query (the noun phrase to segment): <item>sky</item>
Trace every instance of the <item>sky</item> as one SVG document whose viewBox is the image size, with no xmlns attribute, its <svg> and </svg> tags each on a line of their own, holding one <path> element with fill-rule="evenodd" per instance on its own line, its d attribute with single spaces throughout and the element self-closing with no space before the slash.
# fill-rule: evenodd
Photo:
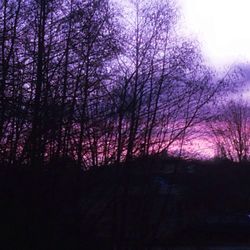
<svg viewBox="0 0 250 250">
<path fill-rule="evenodd" d="M 242 70 L 245 76 L 246 82 L 250 82 L 250 4 L 250 0 L 178 0 L 181 14 L 180 27 L 182 32 L 189 37 L 197 39 L 200 44 L 200 48 L 207 63 L 211 66 L 220 71 L 235 65 L 239 66 Z M 212 156 L 214 153 L 214 149 L 210 148 L 209 145 L 202 140 L 192 141 L 192 147 L 199 151 L 203 152 L 207 155 Z M 247 83 L 241 91 L 241 95 L 243 99 L 250 100 L 250 85 Z"/>
<path fill-rule="evenodd" d="M 198 40 L 205 59 L 209 65 L 215 68 L 220 69 L 226 68 L 232 65 L 242 64 L 242 63 L 250 65 L 250 0 L 174 0 L 179 8 L 180 12 L 180 20 L 178 28 L 180 29 L 180 33 L 189 38 L 192 38 Z M 129 0 L 112 0 L 126 7 Z M 161 0 L 165 2 L 169 0 Z"/>
<path fill-rule="evenodd" d="M 233 64 L 248 63 L 250 60 L 250 0 L 178 0 L 181 10 L 182 17 L 181 18 L 181 26 L 185 35 L 191 36 L 199 41 L 200 43 L 203 54 L 208 63 L 215 67 L 220 68 L 226 67 Z"/>
</svg>

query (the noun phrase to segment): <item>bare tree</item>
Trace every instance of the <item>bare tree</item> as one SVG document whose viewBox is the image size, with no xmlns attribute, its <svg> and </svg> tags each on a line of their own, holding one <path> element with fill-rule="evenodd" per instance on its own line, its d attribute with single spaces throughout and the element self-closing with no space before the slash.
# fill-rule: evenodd
<svg viewBox="0 0 250 250">
<path fill-rule="evenodd" d="M 201 56 L 197 48 L 197 44 L 191 41 L 187 41 L 176 34 L 174 28 L 177 21 L 177 17 L 176 8 L 173 2 L 168 2 L 164 4 L 159 2 L 133 1 L 130 7 L 134 9 L 134 18 L 130 18 L 128 25 L 129 40 L 125 40 L 124 46 L 126 48 L 126 53 L 121 55 L 119 63 L 120 71 L 124 74 L 117 78 L 121 87 L 120 92 L 119 110 L 123 110 L 118 119 L 118 153 L 117 158 L 119 162 L 122 155 L 126 154 L 127 161 L 132 157 L 139 154 L 147 155 L 154 151 L 159 152 L 164 149 L 169 150 L 172 145 L 181 140 L 184 141 L 189 132 L 191 127 L 201 121 L 205 106 L 212 101 L 223 87 L 223 81 L 216 81 L 213 72 L 208 68 L 203 65 Z"/>
<path fill-rule="evenodd" d="M 179 14 L 173 1 L 162 2 L 137 0 L 130 2 L 130 19 L 122 18 L 119 10 L 107 0 L 84 1 L 74 0 L 33 0 L 23 1 L 5 0 L 0 3 L 1 17 L 0 23 L 1 37 L 0 130 L 1 159 L 11 164 L 24 163 L 40 166 L 45 162 L 58 157 L 70 157 L 77 160 L 79 164 L 87 168 L 127 160 L 139 155 L 146 155 L 164 150 L 168 151 L 178 143 L 182 148 L 193 127 L 200 122 L 205 116 L 207 106 L 223 86 L 216 81 L 212 72 L 204 65 L 196 44 L 180 37 L 175 29 Z"/>
<path fill-rule="evenodd" d="M 238 100 L 236 101 L 231 101 L 225 104 L 220 107 L 219 112 L 215 118 L 209 123 L 212 133 L 215 139 L 217 150 L 217 156 L 225 158 L 235 161 L 241 162 L 249 158 L 250 134 L 250 112 L 249 106 L 247 102 L 242 100 Z"/>
</svg>

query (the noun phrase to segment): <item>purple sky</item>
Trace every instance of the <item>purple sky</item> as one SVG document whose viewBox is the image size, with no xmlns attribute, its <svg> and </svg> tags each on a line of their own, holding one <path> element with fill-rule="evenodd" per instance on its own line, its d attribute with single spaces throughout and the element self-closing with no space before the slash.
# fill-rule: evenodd
<svg viewBox="0 0 250 250">
<path fill-rule="evenodd" d="M 199 41 L 204 56 L 208 64 L 211 66 L 222 70 L 232 65 L 243 63 L 250 62 L 250 34 L 249 30 L 250 18 L 250 0 L 170 0 L 175 2 L 180 11 L 180 19 L 178 28 L 180 35 L 190 37 Z M 125 0 L 121 1 L 117 0 L 112 0 L 116 3 L 124 7 L 126 11 L 125 16 L 131 16 L 131 12 L 128 7 L 133 0 Z M 164 1 L 170 1 L 168 0 L 161 0 Z"/>
</svg>

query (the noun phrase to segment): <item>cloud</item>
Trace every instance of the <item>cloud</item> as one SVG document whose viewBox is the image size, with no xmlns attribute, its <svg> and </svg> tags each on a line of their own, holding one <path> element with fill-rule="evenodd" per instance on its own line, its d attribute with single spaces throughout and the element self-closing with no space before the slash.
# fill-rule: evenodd
<svg viewBox="0 0 250 250">
<path fill-rule="evenodd" d="M 202 46 L 203 53 L 208 62 L 213 65 L 220 67 L 225 65 L 229 65 L 241 62 L 246 60 L 250 60 L 250 33 L 248 32 L 250 20 L 249 10 L 250 8 L 250 0 L 180 0 L 185 21 L 186 31 L 196 35 Z"/>
</svg>

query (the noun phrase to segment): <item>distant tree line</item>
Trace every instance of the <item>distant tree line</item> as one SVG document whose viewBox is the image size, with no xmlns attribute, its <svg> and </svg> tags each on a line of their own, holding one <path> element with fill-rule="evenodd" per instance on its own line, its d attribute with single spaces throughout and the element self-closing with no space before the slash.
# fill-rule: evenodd
<svg viewBox="0 0 250 250">
<path fill-rule="evenodd" d="M 211 119 L 208 123 L 210 129 L 211 135 L 215 143 L 216 157 L 220 159 L 224 159 L 241 163 L 249 160 L 250 156 L 250 107 L 248 101 L 239 98 L 235 100 L 230 100 L 220 105 L 216 111 L 216 113 Z"/>
<path fill-rule="evenodd" d="M 137 0 L 128 2 L 129 16 L 113 2 L 105 0 L 3 0 L 0 3 L 0 162 L 13 165 L 24 163 L 39 167 L 46 162 L 59 157 L 71 157 L 85 168 L 128 160 L 139 155 L 145 155 L 170 149 L 177 140 L 180 145 L 187 139 L 192 127 L 207 118 L 208 108 L 225 86 L 225 80 L 215 80 L 214 73 L 204 64 L 195 42 L 182 38 L 177 30 L 178 12 L 173 1 L 143 1 Z"/>
</svg>

